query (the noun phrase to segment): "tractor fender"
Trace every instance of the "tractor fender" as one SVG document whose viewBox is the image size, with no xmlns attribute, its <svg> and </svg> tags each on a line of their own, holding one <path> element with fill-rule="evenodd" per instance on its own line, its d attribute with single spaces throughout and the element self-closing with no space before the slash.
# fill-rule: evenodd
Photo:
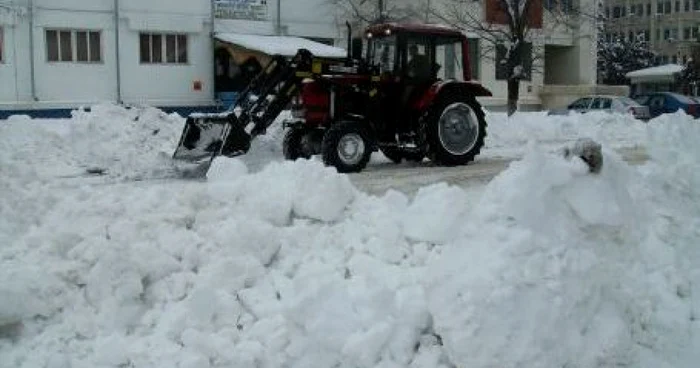
<svg viewBox="0 0 700 368">
<path fill-rule="evenodd" d="M 474 97 L 492 96 L 492 92 L 479 83 L 470 81 L 461 82 L 459 81 L 449 80 L 451 81 L 441 81 L 434 84 L 424 93 L 422 97 L 417 100 L 414 108 L 419 111 L 424 111 L 432 105 L 438 96 L 446 93 Z"/>
</svg>

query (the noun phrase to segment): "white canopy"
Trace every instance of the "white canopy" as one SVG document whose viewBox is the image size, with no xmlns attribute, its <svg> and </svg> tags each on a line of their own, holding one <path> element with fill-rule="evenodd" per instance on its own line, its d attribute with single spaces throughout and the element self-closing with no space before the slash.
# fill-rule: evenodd
<svg viewBox="0 0 700 368">
<path fill-rule="evenodd" d="M 626 77 L 630 78 L 632 83 L 647 82 L 673 82 L 676 74 L 680 73 L 686 68 L 676 64 L 667 64 L 665 65 L 657 66 L 638 70 L 627 73 Z"/>
<path fill-rule="evenodd" d="M 326 58 L 344 58 L 347 54 L 346 50 L 299 37 L 287 36 L 269 36 L 233 33 L 216 33 L 214 37 L 220 41 L 228 43 L 251 50 L 261 52 L 268 55 L 280 55 L 290 57 L 296 55 L 299 49 L 306 49 L 311 52 L 314 56 Z"/>
</svg>

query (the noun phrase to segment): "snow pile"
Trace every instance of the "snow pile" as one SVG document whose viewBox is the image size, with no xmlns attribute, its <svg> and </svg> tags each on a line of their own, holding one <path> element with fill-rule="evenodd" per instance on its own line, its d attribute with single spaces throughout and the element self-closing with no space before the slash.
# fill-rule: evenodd
<svg viewBox="0 0 700 368">
<path fill-rule="evenodd" d="M 616 149 L 621 148 L 633 147 L 643 144 L 646 138 L 646 124 L 628 115 L 617 115 L 601 112 L 592 112 L 585 114 L 578 114 L 547 116 L 545 112 L 519 112 L 510 118 L 504 113 L 488 113 L 487 118 L 488 127 L 487 132 L 485 155 L 494 155 L 510 157 L 518 157 L 525 153 L 523 149 L 528 141 L 535 141 L 539 144 L 548 147 L 560 147 L 562 142 L 571 142 L 583 137 L 589 137 L 608 147 Z"/>
<path fill-rule="evenodd" d="M 617 366 L 654 367 L 694 367 L 700 341 L 693 339 L 698 332 L 695 292 L 700 292 L 697 251 L 700 235 L 695 229 L 698 222 L 698 193 L 687 193 L 688 185 L 670 186 L 668 182 L 696 183 L 698 164 L 691 161 L 698 149 L 681 149 L 700 137 L 700 131 L 691 119 L 685 119 L 667 135 L 663 120 L 652 124 L 651 144 L 679 142 L 680 150 L 670 144 L 661 149 L 673 155 L 654 155 L 658 165 L 669 167 L 667 172 L 652 170 L 647 176 L 633 171 L 611 152 L 606 152 L 603 172 L 599 176 L 588 175 L 586 166 L 579 160 L 568 161 L 534 150 L 490 183 L 480 203 L 471 215 L 477 220 L 466 225 L 462 235 L 446 248 L 441 259 L 432 266 L 426 289 L 436 331 L 442 336 L 451 361 L 458 366 L 492 367 Z M 685 193 L 685 205 L 668 199 Z M 677 171 L 678 166 L 693 170 L 688 173 Z"/>
<path fill-rule="evenodd" d="M 80 110 L 74 111 L 70 132 L 66 137 L 66 144 L 72 148 L 80 167 L 90 170 L 101 171 L 112 177 L 127 177 L 132 178 L 152 174 L 159 170 L 168 170 L 171 155 L 177 145 L 186 120 L 176 114 L 167 114 L 157 109 L 148 107 L 127 109 L 118 105 L 105 104 L 93 106 L 89 111 Z"/>
<path fill-rule="evenodd" d="M 621 138 L 647 142 L 654 162 L 637 171 L 606 150 L 602 173 L 591 176 L 581 159 L 568 160 L 531 146 L 526 156 L 488 184 L 482 199 L 474 204 L 463 190 L 440 183 L 421 189 L 413 199 L 391 189 L 381 198 L 358 193 L 346 177 L 314 161 L 274 162 L 257 172 L 238 159 L 216 159 L 206 182 L 166 181 L 111 184 L 53 180 L 37 175 L 49 165 L 75 169 L 99 161 L 129 174 L 127 163 L 140 149 L 146 163 L 169 149 L 166 142 L 181 133 L 169 116 L 106 109 L 77 115 L 63 134 L 37 127 L 38 123 L 19 119 L 1 127 L 0 140 L 21 152 L 1 152 L 0 168 L 12 168 L 13 175 L 0 175 L 0 184 L 14 199 L 0 198 L 3 236 L 0 255 L 0 367 L 113 367 L 136 366 L 201 367 L 457 367 L 592 367 L 597 366 L 692 367 L 700 356 L 697 322 L 700 289 L 698 220 L 700 213 L 697 166 L 699 127 L 681 114 L 641 125 L 650 137 L 638 137 L 636 125 L 622 138 L 623 123 L 618 121 Z M 105 154 L 87 162 L 94 153 L 90 137 L 100 137 Z M 533 120 L 532 125 L 559 139 L 566 137 Z M 42 160 L 28 162 L 21 153 L 35 149 Z M 139 145 L 140 133 L 160 131 Z M 65 150 L 65 143 L 80 136 L 80 141 Z M 515 143 L 515 135 L 502 134 L 506 142 Z M 143 124 L 130 125 L 136 115 Z M 263 141 L 261 153 L 273 143 Z M 15 210 L 26 220 L 14 220 Z"/>
</svg>

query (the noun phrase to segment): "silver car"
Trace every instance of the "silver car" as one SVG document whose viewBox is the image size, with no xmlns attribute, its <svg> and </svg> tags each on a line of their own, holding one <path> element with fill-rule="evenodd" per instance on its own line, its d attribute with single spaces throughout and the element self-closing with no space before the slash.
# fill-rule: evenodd
<svg viewBox="0 0 700 368">
<path fill-rule="evenodd" d="M 603 111 L 611 113 L 624 114 L 632 114 L 634 118 L 647 121 L 651 118 L 649 108 L 638 103 L 630 98 L 621 96 L 596 95 L 594 96 L 587 96 L 577 99 L 565 108 L 550 110 L 548 115 L 567 115 L 572 112 L 585 113 L 592 111 Z"/>
</svg>

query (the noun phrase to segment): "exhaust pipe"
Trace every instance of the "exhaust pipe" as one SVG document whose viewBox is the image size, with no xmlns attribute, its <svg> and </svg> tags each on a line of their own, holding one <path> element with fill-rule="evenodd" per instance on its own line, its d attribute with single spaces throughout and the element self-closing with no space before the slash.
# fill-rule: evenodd
<svg viewBox="0 0 700 368">
<path fill-rule="evenodd" d="M 352 29 L 351 25 L 349 21 L 346 21 L 347 33 L 347 58 L 349 62 L 352 58 Z"/>
</svg>

